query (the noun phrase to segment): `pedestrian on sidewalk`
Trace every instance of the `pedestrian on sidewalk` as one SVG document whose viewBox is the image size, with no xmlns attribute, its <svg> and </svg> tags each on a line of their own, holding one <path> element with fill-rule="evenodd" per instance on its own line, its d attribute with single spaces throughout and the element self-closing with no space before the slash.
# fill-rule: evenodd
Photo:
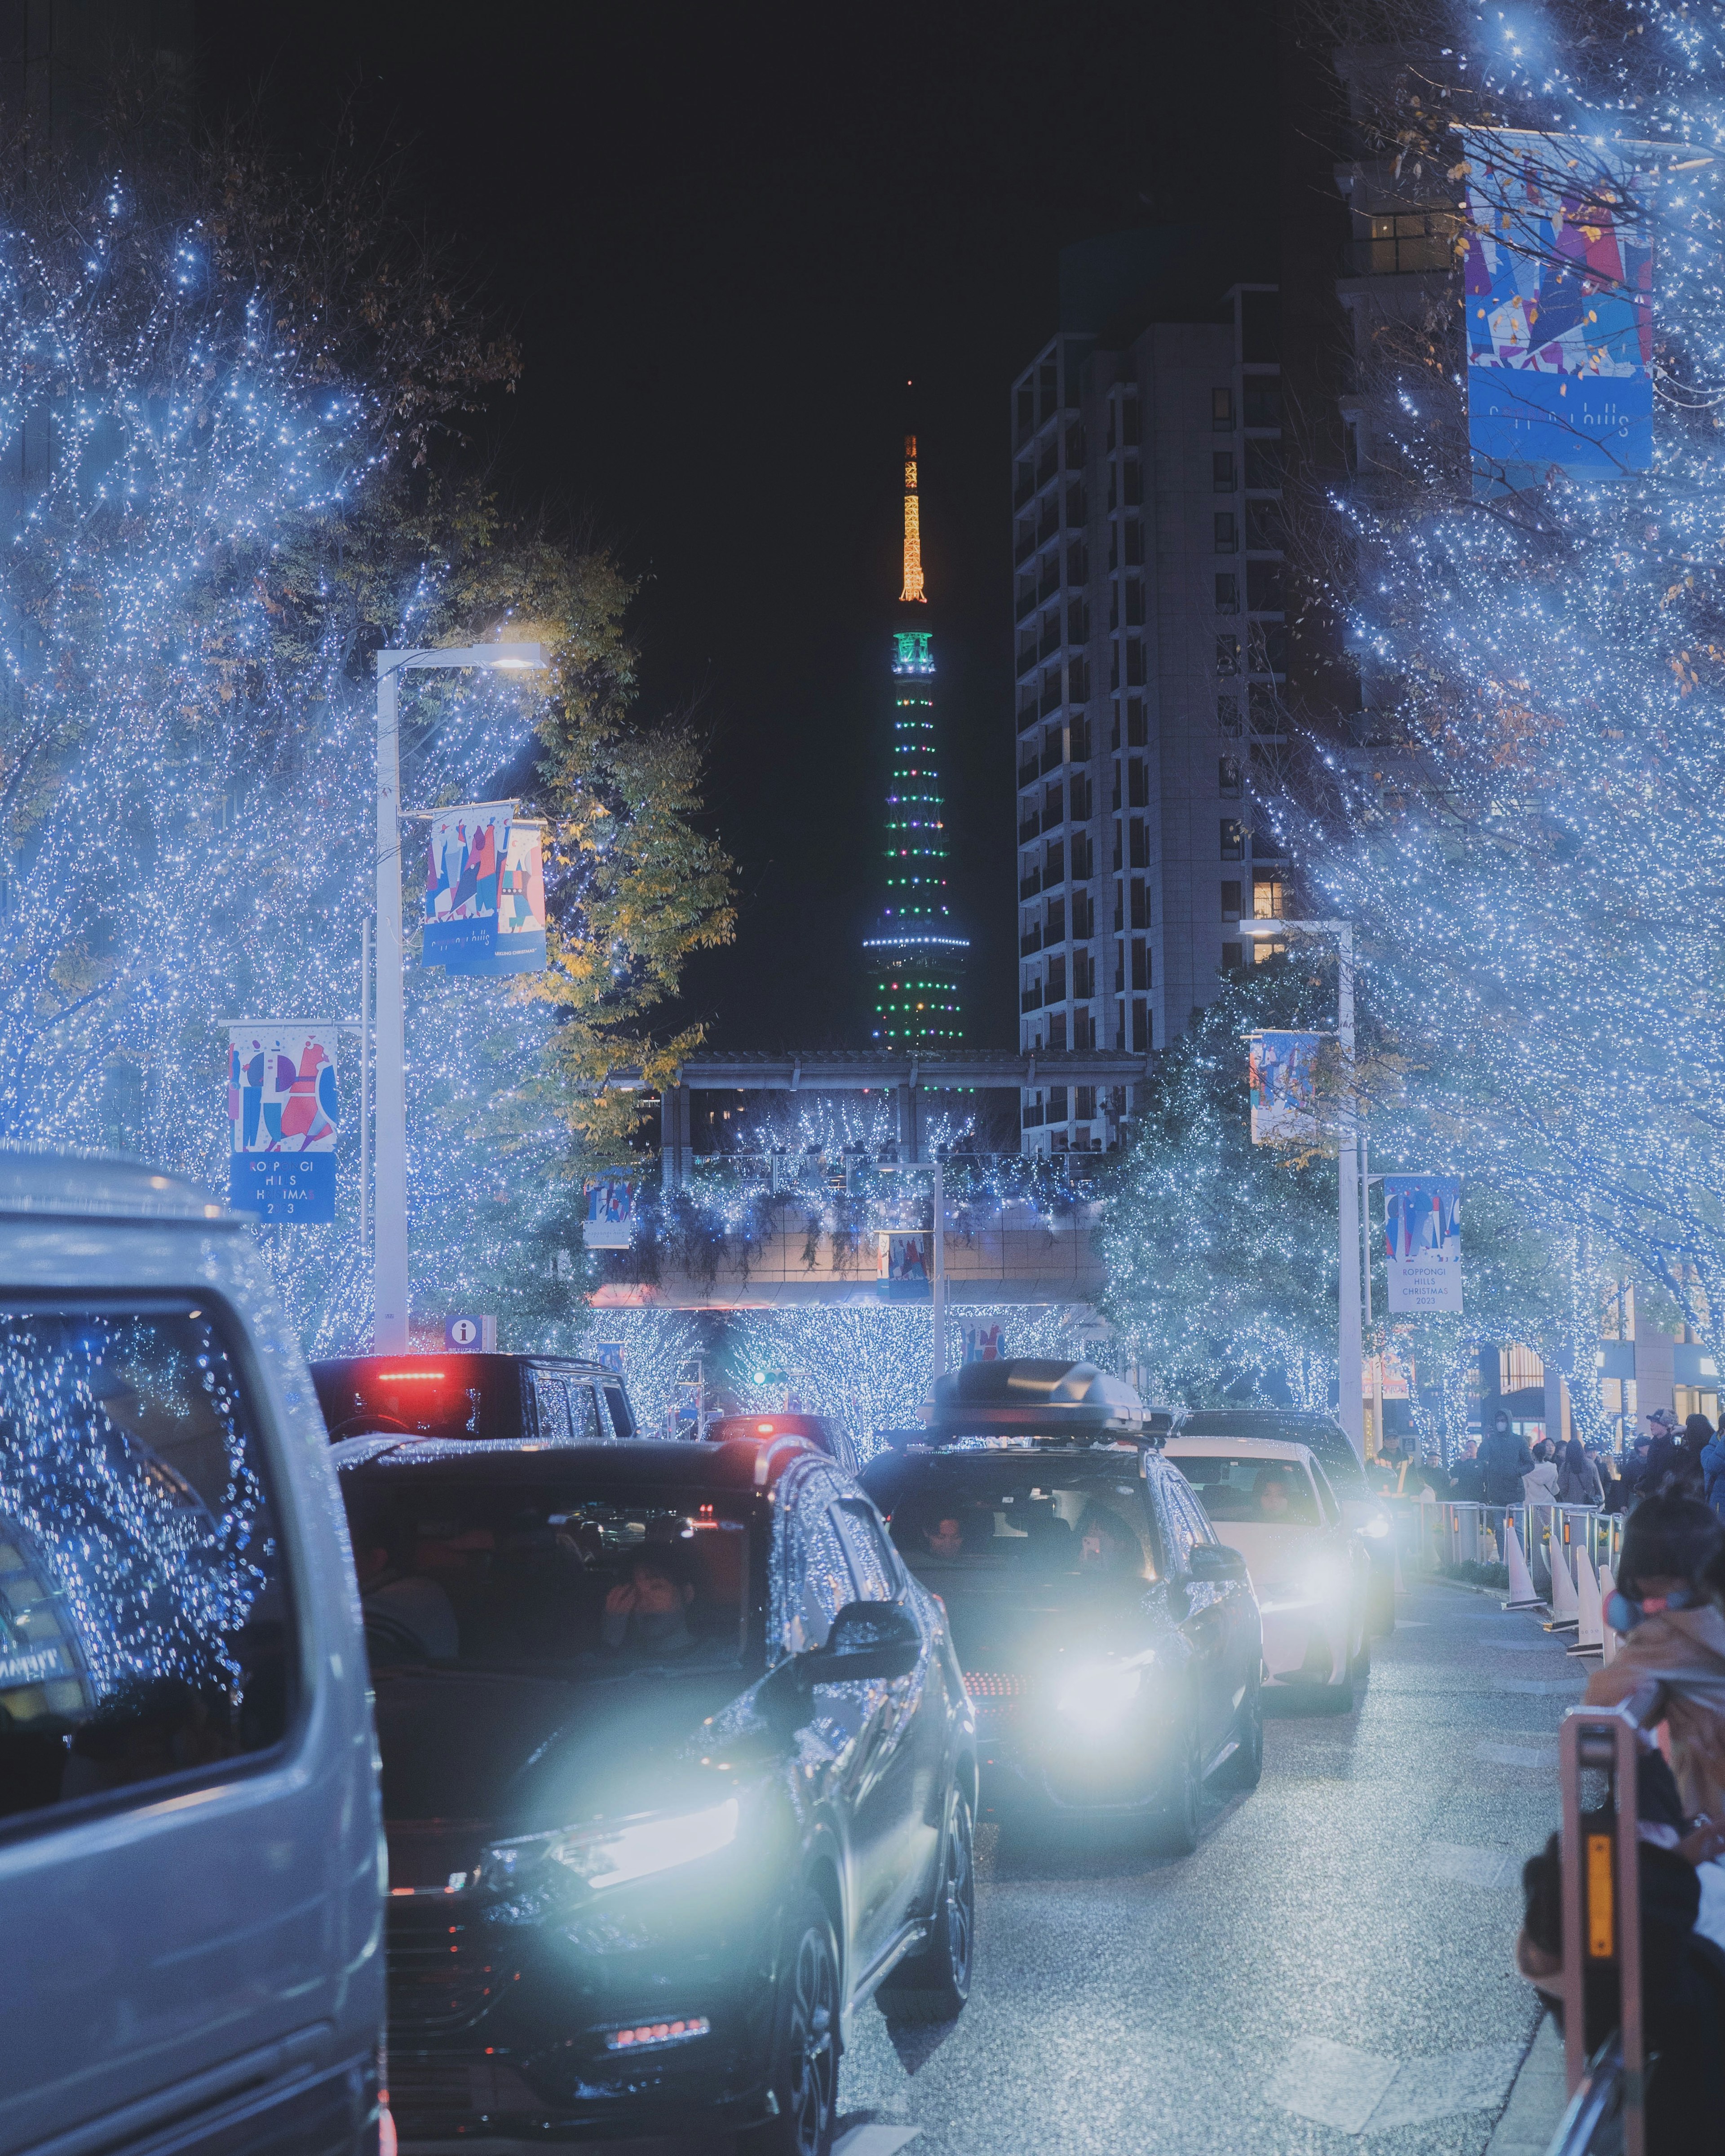
<svg viewBox="0 0 1725 2156">
<path fill-rule="evenodd" d="M 1699 1461 L 1699 1448 L 1686 1448 L 1683 1432 L 1672 1410 L 1656 1409 L 1648 1417 L 1652 1433 L 1645 1469 L 1638 1486 L 1640 1495 L 1654 1494 L 1686 1496 L 1702 1502 L 1706 1481 Z"/>
<path fill-rule="evenodd" d="M 1572 1436 L 1563 1446 L 1558 1473 L 1558 1500 L 1566 1506 L 1599 1507 L 1604 1502 L 1604 1492 L 1597 1468 L 1579 1438 Z"/>
<path fill-rule="evenodd" d="M 1599 1478 L 1602 1491 L 1601 1509 L 1608 1512 L 1622 1512 L 1627 1501 L 1625 1486 L 1616 1457 L 1609 1445 L 1602 1443 L 1588 1450 Z"/>
<path fill-rule="evenodd" d="M 1522 1477 L 1522 1501 L 1530 1507 L 1548 1507 L 1560 1502 L 1558 1472 L 1553 1458 L 1553 1448 L 1544 1441 L 1535 1448 L 1532 1467 Z"/>
<path fill-rule="evenodd" d="M 1469 1437 L 1464 1443 L 1452 1466 L 1450 1478 L 1450 1495 L 1454 1502 L 1481 1504 L 1485 1502 L 1485 1470 L 1478 1457 L 1478 1440 Z"/>
<path fill-rule="evenodd" d="M 1704 1478 L 1705 1501 L 1716 1515 L 1725 1520 L 1725 1424 L 1702 1445 L 1700 1456 Z M 1692 1421 L 1706 1419 L 1697 1416 Z"/>
<path fill-rule="evenodd" d="M 1507 1509 L 1519 1508 L 1523 1496 L 1522 1477 L 1532 1471 L 1534 1463 L 1525 1440 L 1512 1430 L 1507 1413 L 1501 1409 L 1493 1415 L 1491 1425 L 1480 1445 L 1479 1460 L 1483 1473 L 1486 1503 L 1491 1508 L 1486 1517 L 1499 1550 L 1499 1563 L 1507 1563 Z"/>
<path fill-rule="evenodd" d="M 1622 1464 L 1620 1478 L 1625 1510 L 1641 1495 L 1647 1486 L 1647 1466 L 1652 1443 L 1651 1435 L 1644 1432 L 1637 1435 Z"/>
<path fill-rule="evenodd" d="M 1725 1527 L 1706 1506 L 1680 1496 L 1645 1496 L 1625 1522 L 1616 1581 L 1606 1620 L 1620 1635 L 1615 1658 L 1592 1673 L 1584 1697 L 1587 1705 L 1617 1705 L 1651 1683 L 1655 1687 L 1640 1708 L 1643 1727 L 1668 1729 L 1671 1762 L 1688 1816 L 1725 1819 L 1725 1615 L 1715 1597 L 1725 1592 Z"/>
</svg>

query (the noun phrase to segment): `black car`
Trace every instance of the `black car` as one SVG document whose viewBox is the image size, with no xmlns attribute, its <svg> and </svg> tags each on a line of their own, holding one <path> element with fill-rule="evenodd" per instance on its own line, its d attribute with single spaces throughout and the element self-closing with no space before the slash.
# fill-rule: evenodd
<svg viewBox="0 0 1725 2156">
<path fill-rule="evenodd" d="M 1087 1367 L 1026 1361 L 973 1366 L 940 1383 L 931 1430 L 869 1464 L 861 1480 L 888 1518 L 894 1543 L 910 1572 L 942 1600 L 976 1714 L 984 1804 L 998 1812 L 1035 1807 L 1143 1814 L 1159 1821 L 1164 1845 L 1179 1853 L 1195 1846 L 1201 1787 L 1213 1772 L 1237 1786 L 1255 1786 L 1262 1765 L 1261 1642 L 1258 1609 L 1240 1557 L 1220 1543 L 1183 1478 L 1153 1450 L 1132 1389 Z"/>
<path fill-rule="evenodd" d="M 703 1434 L 708 1442 L 723 1442 L 737 1440 L 762 1444 L 788 1435 L 798 1436 L 838 1463 L 845 1472 L 855 1475 L 858 1464 L 851 1438 L 841 1424 L 830 1417 L 799 1411 L 778 1412 L 768 1410 L 757 1414 L 732 1414 L 711 1417 Z"/>
<path fill-rule="evenodd" d="M 839 2061 L 856 2009 L 875 1992 L 901 2019 L 950 2019 L 966 2001 L 973 1934 L 974 1722 L 941 1610 L 900 1563 L 875 1507 L 834 1464 L 798 1440 L 698 1446 L 655 1441 L 565 1447 L 367 1439 L 336 1445 L 372 1660 L 388 1853 L 389 2100 L 403 2140 L 544 2143 L 706 2129 L 742 2132 L 747 2148 L 820 2156 L 833 2132 Z"/>
<path fill-rule="evenodd" d="M 1239 1437 L 1303 1444 L 1313 1453 L 1342 1506 L 1345 1524 L 1360 1536 L 1373 1565 L 1366 1614 L 1368 1631 L 1379 1635 L 1394 1630 L 1396 1619 L 1396 1551 L 1390 1512 L 1368 1486 L 1363 1466 L 1344 1430 L 1328 1416 L 1311 1410 L 1233 1409 L 1185 1411 L 1178 1417 L 1173 1434 L 1180 1437 Z"/>
<path fill-rule="evenodd" d="M 311 1368 L 319 1404 L 331 1439 L 387 1433 L 492 1442 L 520 1440 L 563 1443 L 634 1438 L 639 1434 L 621 1375 L 594 1362 L 548 1355 L 443 1353 L 347 1358 L 315 1362 Z"/>
</svg>

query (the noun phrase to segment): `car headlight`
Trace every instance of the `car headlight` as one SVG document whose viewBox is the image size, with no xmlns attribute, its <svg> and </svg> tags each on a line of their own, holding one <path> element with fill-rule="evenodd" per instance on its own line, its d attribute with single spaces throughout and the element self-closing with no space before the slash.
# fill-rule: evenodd
<svg viewBox="0 0 1725 2156">
<path fill-rule="evenodd" d="M 1385 1539 L 1391 1533 L 1391 1526 L 1387 1516 L 1378 1512 L 1363 1522 L 1358 1530 L 1361 1534 L 1375 1540 Z"/>
<path fill-rule="evenodd" d="M 1083 1729 L 1104 1732 L 1119 1723 L 1140 1688 L 1142 1671 L 1140 1665 L 1106 1661 L 1080 1664 L 1060 1675 L 1055 1700 L 1059 1712 Z"/>
<path fill-rule="evenodd" d="M 524 1837 L 494 1845 L 485 1854 L 480 1874 L 483 1884 L 505 1889 L 523 1881 L 548 1862 L 560 1865 L 594 1891 L 618 1886 L 692 1862 L 713 1854 L 735 1840 L 739 1822 L 739 1801 L 735 1798 L 698 1812 L 638 1820 L 618 1827 L 562 1830 Z"/>
</svg>

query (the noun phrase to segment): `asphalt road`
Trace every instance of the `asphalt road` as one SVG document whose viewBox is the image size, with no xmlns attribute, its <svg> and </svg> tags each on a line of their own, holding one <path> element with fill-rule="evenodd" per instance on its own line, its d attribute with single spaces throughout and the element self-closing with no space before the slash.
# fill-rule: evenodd
<svg viewBox="0 0 1725 2156">
<path fill-rule="evenodd" d="M 1496 1599 L 1426 1584 L 1404 1596 L 1397 1632 L 1376 1644 L 1374 1670 L 1355 1713 L 1334 1720 L 1281 1713 L 1268 1722 L 1266 1773 L 1257 1792 L 1210 1800 L 1199 1851 L 1183 1861 L 1156 1860 L 1132 1842 L 1092 1835 L 1061 1847 L 982 1831 L 976 1984 L 966 2014 L 946 2030 L 894 2029 L 871 2007 L 862 2017 L 841 2077 L 841 2156 L 1080 2156 L 1366 2151 L 1372 2156 L 1486 2150 L 1536 2025 L 1532 1996 L 1510 1963 L 1521 1907 L 1519 1867 L 1557 1824 L 1555 1730 L 1591 1666 L 1566 1657 L 1528 1615 L 1502 1614 Z"/>
</svg>

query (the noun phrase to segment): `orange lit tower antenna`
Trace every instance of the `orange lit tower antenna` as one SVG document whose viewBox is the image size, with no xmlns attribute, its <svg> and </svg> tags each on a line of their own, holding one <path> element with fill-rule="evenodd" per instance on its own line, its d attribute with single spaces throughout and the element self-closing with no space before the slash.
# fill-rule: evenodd
<svg viewBox="0 0 1725 2156">
<path fill-rule="evenodd" d="M 904 494 L 903 582 L 900 602 L 926 603 L 920 537 L 920 514 L 916 436 L 912 434 L 905 439 Z"/>
<path fill-rule="evenodd" d="M 935 723 L 935 667 L 922 558 L 916 443 L 914 435 L 906 437 L 904 475 L 904 572 L 896 625 L 891 634 L 892 728 L 885 835 L 886 901 L 864 945 L 873 983 L 872 1040 L 886 1050 L 952 1049 L 964 1040 L 961 983 L 968 942 L 949 911 L 945 806 L 937 761 Z"/>
</svg>

